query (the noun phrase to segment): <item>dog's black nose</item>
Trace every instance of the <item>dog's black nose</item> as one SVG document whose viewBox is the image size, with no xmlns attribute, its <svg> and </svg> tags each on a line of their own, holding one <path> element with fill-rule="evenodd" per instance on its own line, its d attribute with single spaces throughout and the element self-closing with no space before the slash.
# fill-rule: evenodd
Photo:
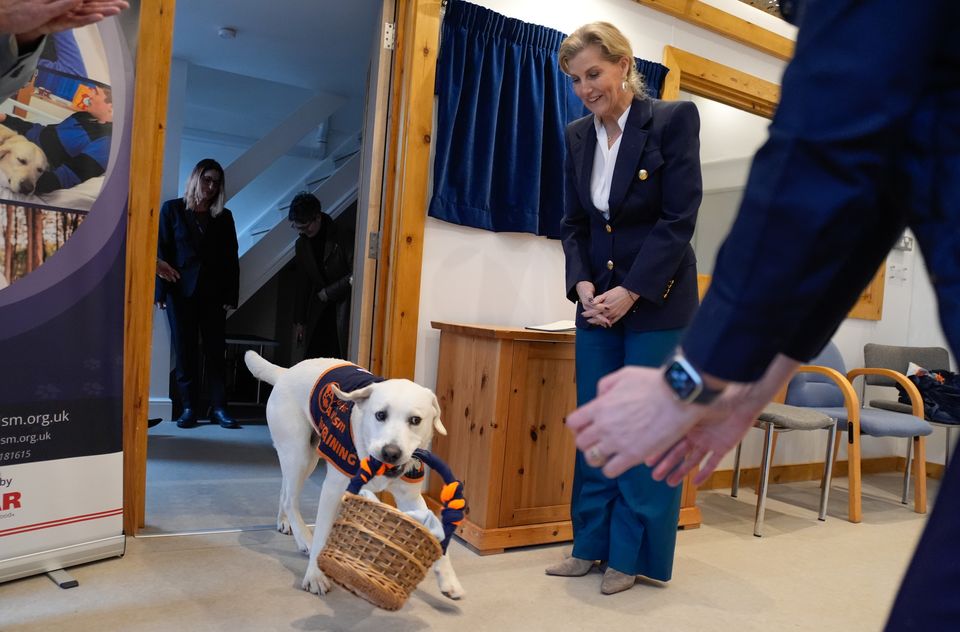
<svg viewBox="0 0 960 632">
<path fill-rule="evenodd" d="M 400 459 L 402 455 L 402 451 L 396 444 L 390 444 L 383 447 L 381 451 L 382 461 L 389 464 L 396 464 Z"/>
<path fill-rule="evenodd" d="M 31 194 L 34 190 L 34 186 L 32 183 L 24 181 L 25 182 L 21 182 L 19 189 L 19 193 L 24 194 Z"/>
</svg>

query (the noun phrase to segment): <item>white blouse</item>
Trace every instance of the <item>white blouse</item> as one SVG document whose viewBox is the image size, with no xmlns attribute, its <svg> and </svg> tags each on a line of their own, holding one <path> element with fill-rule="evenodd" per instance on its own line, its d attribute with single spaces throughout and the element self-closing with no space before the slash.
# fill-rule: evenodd
<svg viewBox="0 0 960 632">
<path fill-rule="evenodd" d="M 597 139 L 590 185 L 591 189 L 591 198 L 595 207 L 603 214 L 604 218 L 609 219 L 609 199 L 612 179 L 622 138 L 622 132 L 632 105 L 628 106 L 617 121 L 621 134 L 608 149 L 608 138 L 606 130 L 598 117 L 594 116 L 594 123 Z"/>
</svg>

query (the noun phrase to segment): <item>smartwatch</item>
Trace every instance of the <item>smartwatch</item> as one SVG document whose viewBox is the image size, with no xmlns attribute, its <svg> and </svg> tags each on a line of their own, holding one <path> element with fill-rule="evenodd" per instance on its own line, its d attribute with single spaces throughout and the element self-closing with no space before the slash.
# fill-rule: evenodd
<svg viewBox="0 0 960 632">
<path fill-rule="evenodd" d="M 709 404 L 721 394 L 724 389 L 714 389 L 707 386 L 699 372 L 679 351 L 664 366 L 663 373 L 664 379 L 668 386 L 673 392 L 676 398 L 684 403 Z"/>
</svg>

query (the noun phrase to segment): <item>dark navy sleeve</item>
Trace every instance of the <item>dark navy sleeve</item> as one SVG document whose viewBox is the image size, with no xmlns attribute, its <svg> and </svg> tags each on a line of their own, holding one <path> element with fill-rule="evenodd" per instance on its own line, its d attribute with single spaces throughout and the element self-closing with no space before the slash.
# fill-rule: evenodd
<svg viewBox="0 0 960 632">
<path fill-rule="evenodd" d="M 580 300 L 576 291 L 576 284 L 581 281 L 595 282 L 590 272 L 589 256 L 590 242 L 590 220 L 586 210 L 581 204 L 578 193 L 572 148 L 573 126 L 581 121 L 575 121 L 566 128 L 566 154 L 564 183 L 565 189 L 565 210 L 561 225 L 561 237 L 565 260 L 565 273 L 567 297 L 574 302 Z"/>
<path fill-rule="evenodd" d="M 784 353 L 799 360 L 807 360 L 829 339 L 907 221 L 898 160 L 905 143 L 909 119 L 932 79 L 934 62 L 948 32 L 944 26 L 958 19 L 956 7 L 946 2 L 914 3 L 907 8 L 898 0 L 833 0 L 807 3 L 801 19 L 795 56 L 783 76 L 781 103 L 771 126 L 769 139 L 756 155 L 738 217 L 719 254 L 711 287 L 682 344 L 691 361 L 706 372 L 731 381 L 755 381 L 778 353 Z"/>
</svg>

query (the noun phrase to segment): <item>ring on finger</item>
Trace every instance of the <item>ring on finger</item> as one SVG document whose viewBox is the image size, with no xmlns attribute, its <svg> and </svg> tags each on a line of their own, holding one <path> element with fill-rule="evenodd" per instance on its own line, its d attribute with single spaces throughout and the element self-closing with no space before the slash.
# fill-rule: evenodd
<svg viewBox="0 0 960 632">
<path fill-rule="evenodd" d="M 607 461 L 607 457 L 603 454 L 597 446 L 593 446 L 587 450 L 585 455 L 588 462 L 602 465 Z"/>
</svg>

